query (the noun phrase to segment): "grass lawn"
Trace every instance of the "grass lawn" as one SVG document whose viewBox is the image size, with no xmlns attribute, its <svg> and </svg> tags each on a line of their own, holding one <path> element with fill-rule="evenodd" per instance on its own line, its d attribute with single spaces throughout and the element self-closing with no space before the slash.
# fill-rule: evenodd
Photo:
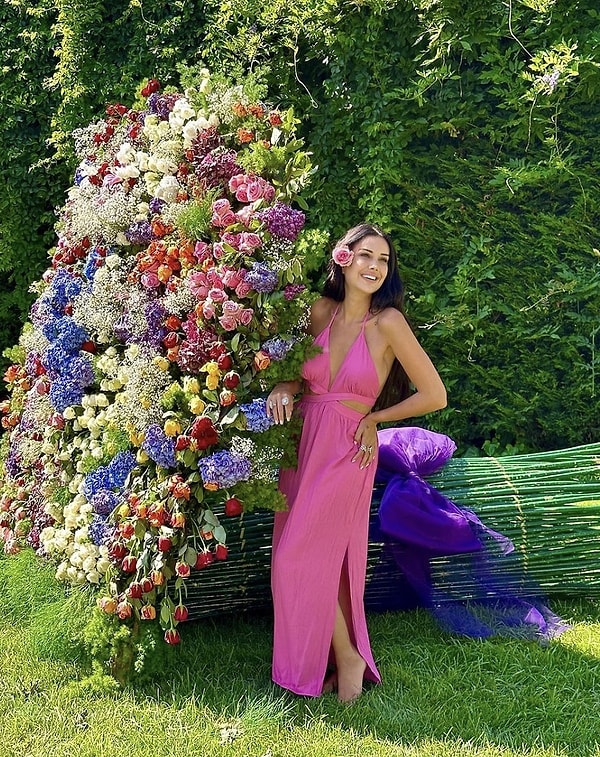
<svg viewBox="0 0 600 757">
<path fill-rule="evenodd" d="M 184 640 L 162 672 L 142 686 L 111 691 L 74 685 L 78 677 L 77 661 L 65 662 L 41 654 L 27 624 L 5 618 L 0 621 L 0 757 L 210 757 L 214 756 L 257 757 L 387 756 L 426 757 L 600 756 L 600 601 L 573 601 L 552 606 L 575 625 L 546 648 L 533 642 L 508 640 L 476 641 L 444 635 L 424 611 L 369 616 L 373 649 L 383 677 L 383 685 L 369 689 L 354 706 L 340 705 L 333 694 L 315 699 L 294 697 L 269 682 L 271 622 L 267 614 L 189 623 L 182 631 Z"/>
</svg>

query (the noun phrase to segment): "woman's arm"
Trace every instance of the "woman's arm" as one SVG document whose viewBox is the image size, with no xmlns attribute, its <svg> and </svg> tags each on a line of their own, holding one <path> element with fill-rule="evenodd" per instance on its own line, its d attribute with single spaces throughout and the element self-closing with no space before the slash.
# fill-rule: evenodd
<svg viewBox="0 0 600 757">
<path fill-rule="evenodd" d="M 447 396 L 445 387 L 437 371 L 429 357 L 416 338 L 403 315 L 397 310 L 389 309 L 381 314 L 378 326 L 382 336 L 389 346 L 395 358 L 400 362 L 415 390 L 410 396 L 395 405 L 366 414 L 359 424 L 355 436 L 355 441 L 364 447 L 374 449 L 377 442 L 377 423 L 398 421 L 432 412 L 447 406 Z"/>
</svg>

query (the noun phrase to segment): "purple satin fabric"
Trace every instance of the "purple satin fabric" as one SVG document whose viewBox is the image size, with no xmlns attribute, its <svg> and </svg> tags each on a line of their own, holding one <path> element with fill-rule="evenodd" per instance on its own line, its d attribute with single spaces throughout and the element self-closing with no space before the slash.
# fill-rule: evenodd
<svg viewBox="0 0 600 757">
<path fill-rule="evenodd" d="M 429 609 L 445 629 L 451 632 L 478 638 L 498 635 L 550 639 L 569 627 L 546 606 L 539 589 L 528 580 L 510 539 L 486 526 L 474 512 L 449 500 L 423 478 L 439 470 L 453 455 L 456 445 L 449 437 L 415 427 L 384 429 L 379 432 L 379 458 L 376 480 L 381 496 L 378 517 L 371 524 L 370 541 L 383 543 L 380 559 L 372 574 L 366 596 L 367 608 L 374 610 L 392 610 L 421 606 Z M 519 596 L 506 588 L 501 577 L 510 571 L 511 587 L 515 586 L 515 572 L 519 572 Z"/>
</svg>

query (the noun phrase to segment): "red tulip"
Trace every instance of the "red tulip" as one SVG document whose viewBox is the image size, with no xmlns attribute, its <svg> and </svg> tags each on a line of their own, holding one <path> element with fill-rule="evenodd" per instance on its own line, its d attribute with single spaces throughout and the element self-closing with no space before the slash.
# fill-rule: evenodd
<svg viewBox="0 0 600 757">
<path fill-rule="evenodd" d="M 214 558 L 212 553 L 208 551 L 204 551 L 198 553 L 196 561 L 194 567 L 197 569 L 202 569 L 207 567 L 213 562 Z"/>
<path fill-rule="evenodd" d="M 127 601 L 122 601 L 117 604 L 116 613 L 119 618 L 123 620 L 131 617 L 132 613 L 132 607 Z"/>
<path fill-rule="evenodd" d="M 232 368 L 233 364 L 232 359 L 229 354 L 222 354 L 217 358 L 217 362 L 218 368 L 222 371 L 228 371 Z"/>
<path fill-rule="evenodd" d="M 146 576 L 140 580 L 140 585 L 143 593 L 148 593 L 152 591 L 154 587 L 154 583 L 151 577 Z"/>
</svg>

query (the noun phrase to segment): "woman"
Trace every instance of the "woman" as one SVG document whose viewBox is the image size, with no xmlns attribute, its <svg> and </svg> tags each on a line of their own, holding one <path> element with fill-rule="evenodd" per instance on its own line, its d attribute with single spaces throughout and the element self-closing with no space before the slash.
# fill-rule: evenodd
<svg viewBox="0 0 600 757">
<path fill-rule="evenodd" d="M 304 391 L 297 407 L 304 420 L 298 452 L 298 469 L 281 471 L 279 486 L 288 500 L 288 511 L 276 514 L 273 540 L 272 585 L 275 617 L 273 663 L 273 681 L 299 694 L 314 696 L 337 687 L 339 700 L 349 703 L 361 694 L 364 679 L 381 681 L 370 650 L 363 603 L 367 554 L 369 510 L 377 457 L 377 423 L 399 421 L 445 407 L 447 394 L 439 375 L 412 332 L 402 312 L 403 287 L 398 273 L 395 249 L 389 236 L 370 224 L 362 224 L 349 230 L 335 247 L 324 292 L 311 309 L 309 331 L 323 351 L 303 365 L 302 380 L 279 383 L 268 396 L 268 412 L 278 424 L 291 418 L 295 395 Z M 334 673 L 324 682 L 329 662 L 334 666 Z M 416 390 L 409 395 L 407 377 Z"/>
</svg>

